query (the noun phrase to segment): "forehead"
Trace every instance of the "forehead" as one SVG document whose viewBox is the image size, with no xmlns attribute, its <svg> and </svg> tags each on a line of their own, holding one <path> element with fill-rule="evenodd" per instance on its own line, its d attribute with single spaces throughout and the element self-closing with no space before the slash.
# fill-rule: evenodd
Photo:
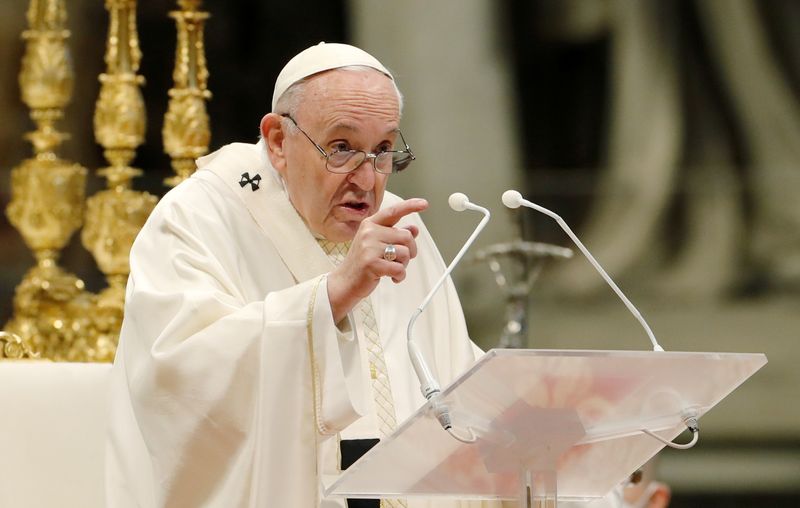
<svg viewBox="0 0 800 508">
<path fill-rule="evenodd" d="M 297 115 L 307 122 L 327 124 L 334 123 L 346 123 L 366 118 L 396 124 L 400 121 L 399 101 L 396 90 L 390 78 L 378 71 L 366 69 L 362 70 L 336 70 L 328 71 L 312 77 L 307 83 L 304 95 Z"/>
</svg>

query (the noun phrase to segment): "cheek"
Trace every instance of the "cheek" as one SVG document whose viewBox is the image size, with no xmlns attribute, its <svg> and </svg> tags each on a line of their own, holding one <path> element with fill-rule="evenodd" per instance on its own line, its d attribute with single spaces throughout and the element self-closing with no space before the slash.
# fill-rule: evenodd
<svg viewBox="0 0 800 508">
<path fill-rule="evenodd" d="M 319 202 L 318 185 L 314 178 L 313 172 L 307 171 L 299 165 L 289 167 L 284 178 L 291 203 L 306 221 L 313 222 L 315 211 L 320 207 L 316 204 Z"/>
<path fill-rule="evenodd" d="M 324 170 L 304 174 L 305 178 L 302 183 L 303 195 L 299 198 L 304 201 L 306 208 L 306 213 L 320 220 L 324 220 L 332 213 L 332 203 L 336 201 L 339 196 L 342 192 L 342 188 L 347 185 L 343 177 L 334 175 Z"/>
<path fill-rule="evenodd" d="M 285 179 L 289 188 L 289 192 L 295 203 L 310 201 L 314 201 L 319 192 L 320 181 L 320 176 L 315 164 L 315 160 L 302 154 L 295 155 L 289 159 L 289 163 L 286 171 Z"/>
<path fill-rule="evenodd" d="M 380 205 L 383 197 L 384 191 L 388 182 L 389 175 L 377 174 L 378 176 L 375 183 L 375 194 L 376 204 Z"/>
</svg>

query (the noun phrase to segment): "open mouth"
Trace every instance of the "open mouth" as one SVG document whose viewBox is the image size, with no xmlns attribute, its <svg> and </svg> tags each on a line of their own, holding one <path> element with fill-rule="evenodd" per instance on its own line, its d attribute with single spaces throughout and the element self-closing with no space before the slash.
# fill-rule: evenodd
<svg viewBox="0 0 800 508">
<path fill-rule="evenodd" d="M 342 205 L 343 206 L 349 209 L 357 211 L 363 211 L 367 210 L 369 206 L 367 203 L 363 202 L 347 202 Z"/>
</svg>

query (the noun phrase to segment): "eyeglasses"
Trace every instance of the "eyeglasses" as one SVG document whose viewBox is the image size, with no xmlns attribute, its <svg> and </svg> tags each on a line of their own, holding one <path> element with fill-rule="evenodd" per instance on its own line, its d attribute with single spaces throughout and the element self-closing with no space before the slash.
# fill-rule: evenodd
<svg viewBox="0 0 800 508">
<path fill-rule="evenodd" d="M 398 132 L 405 150 L 387 150 L 376 153 L 369 153 L 359 150 L 334 150 L 329 154 L 305 132 L 289 114 L 284 114 L 280 116 L 290 119 L 298 129 L 316 148 L 326 160 L 326 169 L 332 173 L 343 174 L 349 173 L 355 170 L 363 164 L 365 160 L 371 159 L 374 170 L 379 173 L 390 174 L 402 171 L 416 158 L 398 128 Z"/>
</svg>

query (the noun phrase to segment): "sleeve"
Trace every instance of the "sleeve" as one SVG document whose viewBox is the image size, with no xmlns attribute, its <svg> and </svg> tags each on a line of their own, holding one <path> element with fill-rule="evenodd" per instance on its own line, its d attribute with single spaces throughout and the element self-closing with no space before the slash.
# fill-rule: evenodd
<svg viewBox="0 0 800 508">
<path fill-rule="evenodd" d="M 155 211 L 132 248 L 125 316 L 116 363 L 125 372 L 132 414 L 151 459 L 159 505 L 191 499 L 200 505 L 219 500 L 252 499 L 255 483 L 275 501 L 285 495 L 288 502 L 316 473 L 316 444 L 323 433 L 334 433 L 361 416 L 363 400 L 357 377 L 346 376 L 350 364 L 359 365 L 357 344 L 352 335 L 338 330 L 333 322 L 324 276 L 270 291 L 261 298 L 247 302 L 248 287 L 237 275 L 236 239 L 227 237 L 229 226 L 211 221 L 208 210 L 188 209 L 172 200 Z"/>
</svg>

